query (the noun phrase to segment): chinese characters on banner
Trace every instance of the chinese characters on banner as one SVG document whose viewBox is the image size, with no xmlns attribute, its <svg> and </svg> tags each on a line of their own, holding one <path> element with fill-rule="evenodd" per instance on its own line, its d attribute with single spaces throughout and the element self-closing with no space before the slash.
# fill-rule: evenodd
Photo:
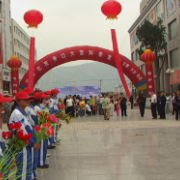
<svg viewBox="0 0 180 180">
<path fill-rule="evenodd" d="M 66 96 L 71 95 L 79 95 L 80 97 L 85 98 L 85 96 L 88 100 L 90 97 L 91 96 L 97 96 L 101 94 L 101 90 L 99 86 L 79 86 L 75 87 L 71 86 L 66 86 L 68 87 L 55 88 L 57 89 L 62 93 L 58 94 L 58 98 L 62 98 L 63 100 Z"/>
<path fill-rule="evenodd" d="M 146 64 L 145 68 L 146 67 L 147 84 L 148 88 L 149 95 L 148 93 L 148 97 L 149 96 L 151 95 L 151 91 L 155 89 L 154 84 L 154 80 L 153 65 L 151 64 Z"/>
<path fill-rule="evenodd" d="M 11 77 L 12 89 L 12 93 L 14 97 L 19 91 L 19 69 L 17 68 L 15 69 L 11 69 Z"/>
</svg>

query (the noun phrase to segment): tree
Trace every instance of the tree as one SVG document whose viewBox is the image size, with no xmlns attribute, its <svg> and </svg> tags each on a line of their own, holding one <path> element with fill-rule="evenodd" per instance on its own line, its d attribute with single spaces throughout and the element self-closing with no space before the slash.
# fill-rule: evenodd
<svg viewBox="0 0 180 180">
<path fill-rule="evenodd" d="M 156 62 L 158 66 L 157 79 L 157 86 L 158 84 L 157 90 L 160 91 L 160 76 L 161 72 L 166 60 L 168 59 L 167 49 L 167 45 L 166 36 L 167 36 L 166 29 L 167 29 L 163 24 L 163 20 L 160 18 L 159 17 L 156 26 L 146 19 L 143 24 L 138 27 L 136 31 L 136 34 L 138 38 L 141 43 L 140 49 L 137 50 L 140 56 L 140 58 L 145 49 L 150 49 L 155 53 L 157 57 Z M 160 63 L 161 61 L 161 65 Z"/>
</svg>

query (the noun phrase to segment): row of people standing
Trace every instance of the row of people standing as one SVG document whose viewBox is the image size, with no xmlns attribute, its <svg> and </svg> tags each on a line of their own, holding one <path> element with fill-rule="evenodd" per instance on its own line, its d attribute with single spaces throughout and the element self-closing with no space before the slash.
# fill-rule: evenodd
<svg viewBox="0 0 180 180">
<path fill-rule="evenodd" d="M 37 143 L 37 140 L 35 136 L 35 132 L 34 128 L 38 123 L 38 119 L 37 114 L 45 109 L 45 107 L 42 100 L 49 99 L 49 107 L 48 111 L 52 114 L 56 114 L 58 111 L 58 106 L 57 95 L 59 92 L 55 89 L 46 92 L 46 94 L 42 92 L 38 92 L 36 93 L 33 89 L 29 88 L 25 88 L 23 92 L 20 92 L 16 94 L 14 103 L 12 107 L 12 111 L 10 115 L 8 125 L 17 122 L 21 124 L 23 131 L 32 135 L 30 142 L 27 146 L 19 150 L 15 153 L 16 165 L 17 166 L 16 177 L 17 180 L 37 180 L 37 176 L 36 171 L 37 167 L 44 169 L 50 167 L 46 162 L 47 153 L 47 149 L 54 149 L 56 146 L 51 143 L 57 143 L 58 139 L 57 138 L 57 127 L 53 127 L 56 132 L 51 139 L 41 141 L 40 143 Z M 49 146 L 48 144 L 49 141 Z"/>
</svg>

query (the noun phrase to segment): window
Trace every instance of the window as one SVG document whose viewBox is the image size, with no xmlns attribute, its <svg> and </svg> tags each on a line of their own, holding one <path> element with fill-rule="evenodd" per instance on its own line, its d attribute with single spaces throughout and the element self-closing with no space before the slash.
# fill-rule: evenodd
<svg viewBox="0 0 180 180">
<path fill-rule="evenodd" d="M 176 37 L 177 35 L 177 20 L 176 19 L 174 20 L 168 25 L 169 33 L 169 40 L 170 40 Z"/>
<path fill-rule="evenodd" d="M 141 59 L 139 58 L 139 54 L 136 50 L 136 60 L 137 60 Z"/>
<path fill-rule="evenodd" d="M 178 67 L 179 65 L 179 53 L 178 49 L 175 49 L 171 51 L 170 54 L 170 58 L 171 68 Z"/>
<path fill-rule="evenodd" d="M 134 63 L 136 61 L 135 56 L 135 52 L 132 52 L 131 55 L 131 59 Z"/>
</svg>

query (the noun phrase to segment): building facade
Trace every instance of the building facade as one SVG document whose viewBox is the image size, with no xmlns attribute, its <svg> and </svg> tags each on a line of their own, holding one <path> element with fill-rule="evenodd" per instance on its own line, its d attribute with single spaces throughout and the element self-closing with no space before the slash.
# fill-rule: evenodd
<svg viewBox="0 0 180 180">
<path fill-rule="evenodd" d="M 7 62 L 11 56 L 12 54 L 12 50 L 11 33 L 11 13 L 10 4 L 10 0 L 5 0 L 7 1 L 0 0 L 0 31 L 2 38 L 2 49 L 3 67 L 3 86 L 4 90 L 9 90 L 10 88 L 10 77 L 9 79 L 10 73 L 9 69 L 7 66 Z"/>
<path fill-rule="evenodd" d="M 167 92 L 172 92 L 180 88 L 180 58 L 179 60 L 180 54 L 180 18 L 180 0 L 142 0 L 141 4 L 140 5 L 140 10 L 141 14 L 140 15 L 129 29 L 130 36 L 131 54 L 131 59 L 145 74 L 145 66 L 143 62 L 139 60 L 139 56 L 137 52 L 137 51 L 140 47 L 141 44 L 138 39 L 136 35 L 136 31 L 137 27 L 141 25 L 145 19 L 148 19 L 151 23 L 156 24 L 157 21 L 159 17 L 163 19 L 163 23 L 167 28 L 167 32 L 168 54 L 168 59 L 165 63 L 162 70 L 160 78 L 160 84 L 161 90 L 165 90 Z M 158 70 L 161 65 L 161 61 L 157 62 L 157 60 L 154 64 L 155 76 L 154 75 L 155 81 L 155 86 L 158 83 L 156 79 Z"/>
<path fill-rule="evenodd" d="M 24 75 L 27 71 L 28 70 L 29 58 L 29 50 L 30 38 L 29 36 L 21 27 L 14 19 L 11 19 L 11 25 L 12 47 L 12 55 L 18 56 L 18 58 L 22 61 L 22 65 L 19 69 L 19 79 L 21 80 Z"/>
</svg>

